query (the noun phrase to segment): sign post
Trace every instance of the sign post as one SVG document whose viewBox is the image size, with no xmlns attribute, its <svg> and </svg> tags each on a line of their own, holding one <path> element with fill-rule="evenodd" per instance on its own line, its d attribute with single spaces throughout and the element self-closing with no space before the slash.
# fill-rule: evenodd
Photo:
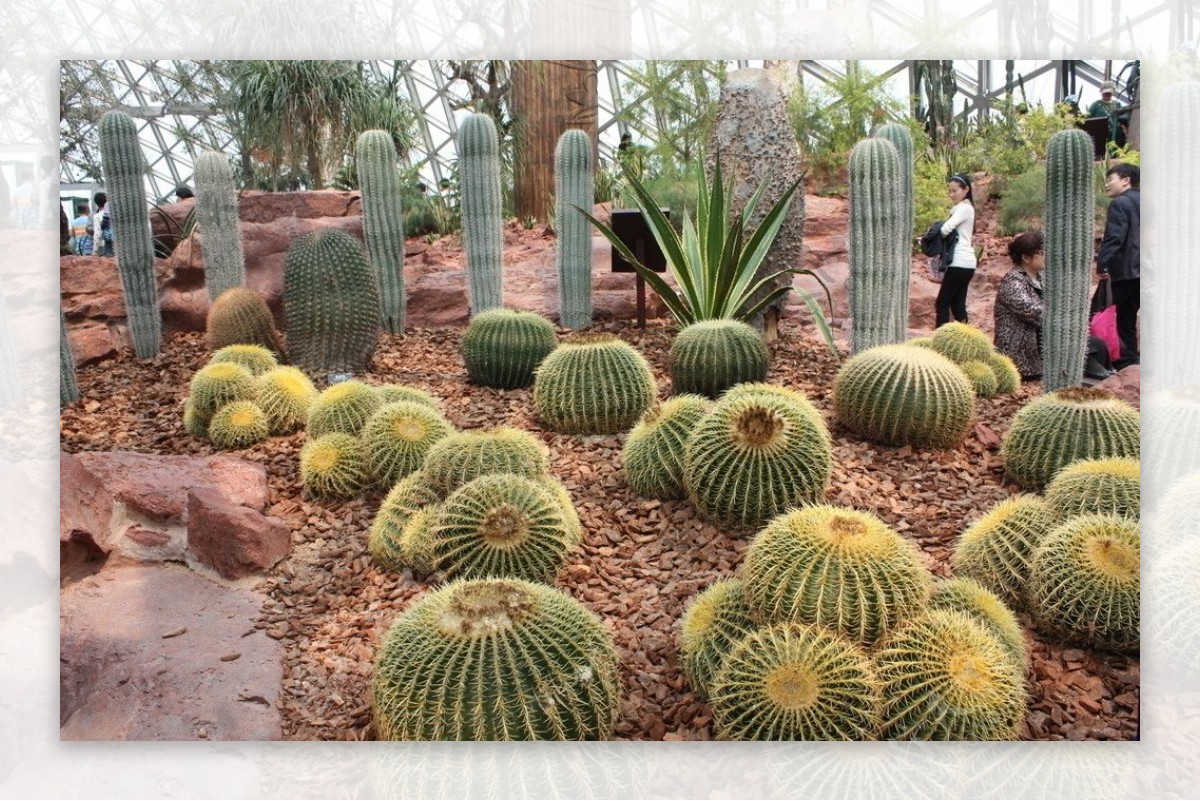
<svg viewBox="0 0 1200 801">
<path fill-rule="evenodd" d="M 641 211 L 637 209 L 611 210 L 611 226 L 613 231 L 621 241 L 635 256 L 639 262 L 655 272 L 661 273 L 666 271 L 666 260 Z M 611 252 L 611 272 L 616 273 L 636 273 L 636 283 L 637 318 L 639 328 L 646 328 L 646 312 L 645 281 L 632 265 L 623 258 L 615 246 Z M 660 209 L 665 216 L 669 217 L 669 209 Z"/>
</svg>

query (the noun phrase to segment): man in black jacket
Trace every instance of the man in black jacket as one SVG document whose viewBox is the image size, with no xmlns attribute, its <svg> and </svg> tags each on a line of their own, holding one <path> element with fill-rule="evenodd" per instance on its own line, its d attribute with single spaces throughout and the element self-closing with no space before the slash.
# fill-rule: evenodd
<svg viewBox="0 0 1200 801">
<path fill-rule="evenodd" d="M 1121 348 L 1121 357 L 1114 365 L 1119 369 L 1127 365 L 1139 363 L 1137 320 L 1140 306 L 1140 172 L 1137 166 L 1123 163 L 1112 166 L 1106 173 L 1105 192 L 1111 200 L 1108 210 L 1104 234 L 1097 258 L 1097 269 L 1101 280 L 1110 280 L 1114 304 L 1117 308 L 1117 325 Z"/>
</svg>

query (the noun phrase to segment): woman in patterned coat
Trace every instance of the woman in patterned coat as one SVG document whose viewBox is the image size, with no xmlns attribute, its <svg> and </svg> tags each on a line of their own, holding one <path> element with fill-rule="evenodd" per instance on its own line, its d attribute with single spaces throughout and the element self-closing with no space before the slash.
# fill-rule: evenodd
<svg viewBox="0 0 1200 801">
<path fill-rule="evenodd" d="M 1041 278 L 1045 263 L 1043 234 L 1035 231 L 1019 234 L 1009 243 L 1008 252 L 1014 266 L 1001 280 L 997 288 L 994 310 L 995 347 L 1013 359 L 1024 380 L 1039 379 L 1042 373 L 1042 356 L 1041 341 L 1044 306 Z"/>
</svg>

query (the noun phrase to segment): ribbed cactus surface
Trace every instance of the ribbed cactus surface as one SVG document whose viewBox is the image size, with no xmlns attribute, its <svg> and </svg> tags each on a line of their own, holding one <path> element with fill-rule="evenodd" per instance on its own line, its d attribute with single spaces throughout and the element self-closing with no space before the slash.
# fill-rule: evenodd
<svg viewBox="0 0 1200 801">
<path fill-rule="evenodd" d="M 1015 393 L 1021 386 L 1021 378 L 1019 370 L 1011 358 L 1004 354 L 993 351 L 985 361 L 993 371 L 997 381 L 997 393 L 1003 395 Z"/>
<path fill-rule="evenodd" d="M 513 389 L 531 385 L 534 381 L 534 372 L 543 359 L 558 346 L 556 332 L 550 321 L 532 312 L 503 309 L 493 309 L 476 315 L 471 321 L 463 337 L 462 350 L 469 380 L 474 384 L 503 389 Z"/>
<path fill-rule="evenodd" d="M 227 346 L 237 344 L 259 345 L 273 352 L 278 358 L 283 356 L 284 352 L 270 312 L 265 302 L 257 292 L 243 287 L 237 287 L 225 291 L 211 305 L 207 316 L 206 329 L 208 346 L 214 351 Z"/>
<path fill-rule="evenodd" d="M 287 254 L 284 275 L 284 299 L 289 354 L 292 362 L 311 375 L 346 371 L 358 373 L 367 371 L 376 346 L 379 316 L 379 301 L 375 280 L 359 242 L 347 232 L 332 227 L 314 231 L 294 241 Z"/>
<path fill-rule="evenodd" d="M 212 416 L 207 428 L 208 436 L 218 448 L 239 448 L 246 447 L 266 439 L 270 433 L 270 426 L 266 414 L 253 401 L 246 400 L 229 403 L 223 406 Z"/>
<path fill-rule="evenodd" d="M 766 379 L 768 366 L 768 351 L 761 334 L 748 324 L 733 320 L 712 320 L 693 323 L 684 328 L 673 340 L 670 352 L 670 364 L 675 394 L 690 393 L 715 397 L 734 385 L 747 382 L 761 382 Z"/>
<path fill-rule="evenodd" d="M 503 220 L 498 136 L 492 119 L 487 114 L 471 113 L 462 121 L 457 140 L 460 188 L 460 206 L 464 244 L 467 256 L 467 270 L 470 310 L 471 315 L 503 306 L 502 237 Z"/>
<path fill-rule="evenodd" d="M 190 383 L 190 397 L 198 414 L 207 422 L 221 406 L 234 401 L 252 400 L 254 396 L 254 379 L 250 372 L 240 365 L 233 363 L 225 362 L 205 366 L 195 373 Z"/>
<path fill-rule="evenodd" d="M 987 335 L 981 330 L 966 323 L 954 321 L 945 324 L 937 328 L 929 340 L 930 347 L 960 365 L 973 360 L 986 360 L 993 352 L 993 346 Z"/>
<path fill-rule="evenodd" d="M 1021 494 L 1001 501 L 961 533 L 950 560 L 955 576 L 971 578 L 999 596 L 1005 603 L 1014 608 L 1024 608 L 1031 568 L 1033 552 L 1055 522 L 1054 514 L 1044 500 L 1038 496 Z"/>
<path fill-rule="evenodd" d="M 855 354 L 876 346 L 903 343 L 907 335 L 910 253 L 902 240 L 907 229 L 904 217 L 907 209 L 903 193 L 900 160 L 896 149 L 890 141 L 880 138 L 868 138 L 857 143 L 851 151 L 849 169 L 850 219 L 848 241 L 850 267 L 849 296 L 852 323 L 851 346 Z"/>
<path fill-rule="evenodd" d="M 1071 129 L 1055 133 L 1048 144 L 1046 168 L 1045 241 L 1046 268 L 1043 274 L 1045 305 L 1043 332 L 1043 388 L 1046 393 L 1081 384 L 1087 346 L 1089 319 L 1089 302 L 1095 231 L 1094 212 L 1094 169 L 1092 140 L 1084 131 Z"/>
<path fill-rule="evenodd" d="M 406 385 L 392 384 L 383 384 L 375 387 L 384 404 L 403 401 L 423 404 L 440 413 L 441 409 L 437 400 L 427 392 L 418 388 Z"/>
<path fill-rule="evenodd" d="M 560 317 L 562 326 L 577 330 L 589 326 L 592 321 L 592 229 L 590 223 L 579 213 L 580 208 L 590 212 L 594 201 L 594 161 L 591 140 L 586 132 L 578 129 L 569 129 L 560 136 L 555 150 L 555 230 L 557 242 L 556 261 L 559 281 Z"/>
<path fill-rule="evenodd" d="M 899 230 L 902 250 L 906 263 L 911 254 L 914 243 L 915 203 L 915 183 L 914 176 L 915 160 L 914 143 L 908 127 L 900 123 L 887 123 L 878 127 L 872 135 L 889 141 L 897 150 L 899 170 L 900 196 L 902 205 Z M 908 307 L 908 285 L 906 281 L 905 289 L 904 306 Z"/>
<path fill-rule="evenodd" d="M 267 416 L 272 433 L 279 434 L 289 433 L 305 425 L 311 405 L 319 394 L 312 382 L 300 369 L 289 366 L 280 366 L 266 372 L 255 379 L 253 399 Z"/>
<path fill-rule="evenodd" d="M 452 433 L 453 427 L 439 412 L 421 403 L 401 401 L 380 406 L 368 419 L 360 432 L 369 474 L 374 482 L 381 487 L 390 488 L 399 480 L 420 469 L 429 451 L 437 441 Z"/>
<path fill-rule="evenodd" d="M 366 482 L 366 468 L 361 445 L 356 437 L 347 433 L 334 432 L 309 440 L 302 448 L 300 454 L 300 474 L 304 488 L 315 496 L 339 499 L 352 498 L 361 492 Z"/>
<path fill-rule="evenodd" d="M 684 478 L 684 458 L 687 440 L 698 423 L 711 408 L 712 403 L 699 395 L 683 394 L 651 406 L 630 432 L 622 452 L 622 469 L 628 483 L 640 497 L 666 500 L 685 498 L 687 494 Z"/>
<path fill-rule="evenodd" d="M 928 603 L 928 609 L 946 609 L 965 613 L 973 617 L 999 638 L 1017 663 L 1024 664 L 1027 654 L 1027 648 L 1022 628 L 1013 611 L 994 593 L 973 579 L 964 577 L 938 581 Z"/>
<path fill-rule="evenodd" d="M 385 740 L 479 741 L 607 739 L 613 731 L 620 706 L 620 682 L 614 643 L 601 621 L 571 597 L 551 587 L 513 579 L 457 581 L 423 597 L 397 618 L 385 637 L 377 658 L 372 683 L 372 710 L 378 737 Z"/>
<path fill-rule="evenodd" d="M 362 196 L 364 236 L 367 252 L 379 290 L 382 328 L 390 333 L 403 335 L 406 318 L 406 301 L 403 258 L 405 249 L 400 178 L 395 147 L 391 135 L 383 130 L 369 130 L 359 135 L 355 151 L 356 165 Z"/>
<path fill-rule="evenodd" d="M 64 313 L 60 310 L 60 405 L 76 402 L 81 398 L 77 382 L 74 358 L 67 333 Z"/>
<path fill-rule="evenodd" d="M 239 226 L 238 198 L 228 158 L 221 152 L 207 151 L 197 157 L 195 163 L 195 181 L 196 213 L 202 238 L 206 289 L 210 302 L 216 301 L 227 289 L 245 286 L 244 255 Z"/>
<path fill-rule="evenodd" d="M 621 433 L 631 428 L 655 399 L 656 390 L 654 378 L 646 359 L 630 345 L 614 336 L 603 334 L 590 335 L 584 334 L 561 344 L 543 360 L 536 373 L 534 388 L 534 402 L 540 417 L 553 430 L 560 433 L 587 435 Z"/>
<path fill-rule="evenodd" d="M 697 697 L 702 699 L 709 698 L 711 686 L 725 659 L 736 645 L 755 628 L 745 597 L 742 582 L 737 579 L 725 579 L 712 585 L 692 599 L 681 621 L 678 635 L 681 665 L 688 682 Z"/>
<path fill-rule="evenodd" d="M 333 432 L 341 432 L 357 436 L 370 418 L 383 404 L 383 399 L 375 388 L 355 379 L 335 384 L 320 392 L 310 405 L 306 426 L 309 437 L 314 438 Z"/>
<path fill-rule="evenodd" d="M 134 120 L 127 114 L 115 110 L 105 113 L 100 122 L 99 133 L 102 166 L 108 198 L 107 210 L 111 217 L 112 234 L 131 338 L 137 358 L 149 358 L 158 354 L 161 341 L 161 317 L 154 265 L 154 252 L 143 180 L 147 169 Z"/>
<path fill-rule="evenodd" d="M 279 366 L 275 355 L 269 350 L 260 346 L 254 345 L 235 344 L 218 349 L 209 360 L 209 364 L 228 362 L 238 364 L 246 369 L 254 376 L 258 376 Z"/>
<path fill-rule="evenodd" d="M 409 563 L 410 554 L 405 552 L 406 528 L 414 516 L 435 506 L 441 501 L 441 495 L 428 484 L 423 473 L 416 472 L 399 481 L 389 492 L 380 506 L 371 524 L 368 537 L 368 550 L 377 566 L 385 570 L 400 571 L 406 566 L 417 568 Z M 431 562 L 418 566 L 432 569 Z M 422 548 L 422 552 L 428 552 L 432 558 L 431 551 Z"/>
<path fill-rule="evenodd" d="M 549 467 L 547 447 L 529 432 L 513 428 L 497 428 L 486 430 L 471 430 L 452 433 L 437 442 L 430 450 L 422 469 L 427 482 L 444 498 L 455 490 L 478 477 L 492 473 L 508 473 L 534 478 L 547 474 Z"/>
<path fill-rule="evenodd" d="M 1141 502 L 1140 461 L 1130 458 L 1082 459 L 1059 470 L 1045 490 L 1046 501 L 1060 521 L 1083 514 L 1115 514 L 1136 521 L 1140 518 Z"/>
<path fill-rule="evenodd" d="M 970 360 L 962 363 L 960 367 L 969 380 L 976 395 L 983 398 L 992 397 L 998 393 L 999 383 L 995 372 L 987 362 L 979 360 Z"/>
</svg>

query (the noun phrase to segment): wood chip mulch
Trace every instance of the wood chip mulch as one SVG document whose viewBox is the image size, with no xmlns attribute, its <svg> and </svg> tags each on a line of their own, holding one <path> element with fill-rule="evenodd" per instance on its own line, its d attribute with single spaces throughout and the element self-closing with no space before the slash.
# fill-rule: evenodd
<svg viewBox="0 0 1200 801">
<path fill-rule="evenodd" d="M 502 391 L 468 385 L 459 347 L 462 329 L 441 329 L 382 336 L 367 382 L 411 384 L 437 396 L 448 419 L 459 428 L 511 425 L 537 433 L 551 449 L 552 471 L 569 489 L 587 533 L 585 543 L 561 572 L 555 584 L 599 615 L 613 631 L 623 665 L 625 698 L 615 734 L 618 739 L 704 740 L 713 738 L 711 712 L 688 688 L 679 665 L 674 633 L 687 601 L 700 590 L 736 572 L 752 532 L 722 530 L 700 519 L 688 501 L 646 501 L 635 496 L 622 477 L 619 458 L 624 436 L 578 438 L 548 432 L 535 417 L 530 390 Z M 366 551 L 367 530 L 383 495 L 377 491 L 351 502 L 313 501 L 302 496 L 297 462 L 303 432 L 227 453 L 261 463 L 268 472 L 272 501 L 269 511 L 292 525 L 294 552 L 263 582 L 268 598 L 257 625 L 286 646 L 282 710 L 286 739 L 371 740 L 369 686 L 375 652 L 390 622 L 430 585 L 405 573 L 398 576 L 377 570 Z M 876 445 L 854 439 L 831 419 L 831 386 L 838 364 L 823 345 L 785 319 L 781 339 L 773 347 L 769 381 L 803 391 L 824 412 L 834 438 L 834 475 L 827 501 L 873 512 L 919 546 L 931 571 L 945 577 L 955 536 L 994 504 L 1019 490 L 1004 480 L 999 444 L 1015 410 L 1041 392 L 1039 384 L 1027 384 L 1014 396 L 980 400 L 975 431 L 955 449 L 925 451 Z M 208 360 L 201 333 L 169 335 L 160 356 L 140 363 L 129 353 L 78 371 L 82 400 L 61 414 L 61 443 L 64 451 L 129 450 L 150 453 L 206 455 L 222 452 L 183 431 L 182 407 L 191 376 Z M 1138 738 L 1140 687 L 1138 659 L 1045 641 L 1022 616 L 1032 653 L 1027 677 L 1031 700 L 1022 737 L 1037 740 L 1129 740 Z M 663 398 L 671 389 L 667 359 L 673 329 L 660 321 L 641 331 L 628 322 L 601 325 L 636 346 L 652 362 Z"/>
</svg>

